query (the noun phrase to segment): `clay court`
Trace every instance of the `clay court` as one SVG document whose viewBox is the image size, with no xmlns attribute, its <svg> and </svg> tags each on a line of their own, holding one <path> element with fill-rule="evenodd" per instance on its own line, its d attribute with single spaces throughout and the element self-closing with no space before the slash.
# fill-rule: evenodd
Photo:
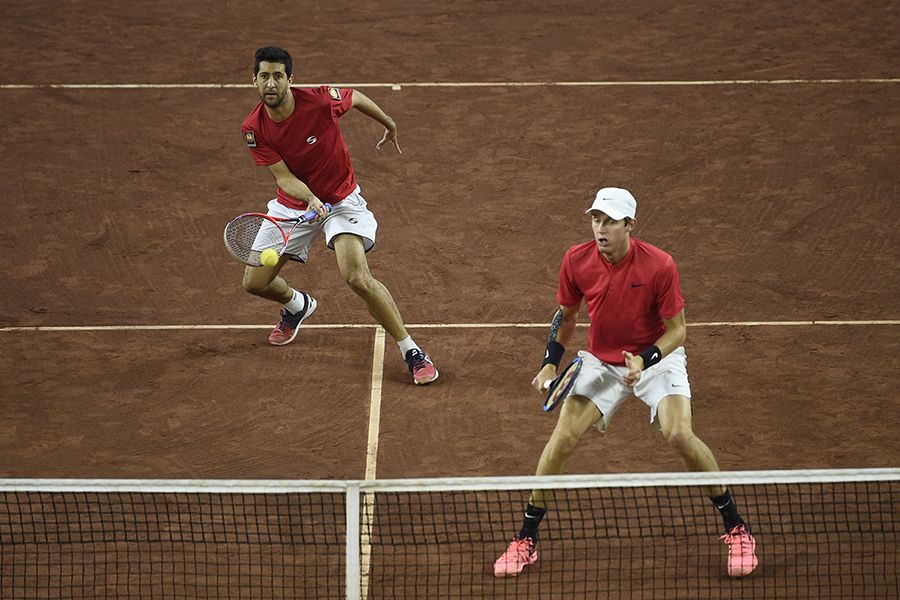
<svg viewBox="0 0 900 600">
<path fill-rule="evenodd" d="M 530 475 L 554 423 L 529 385 L 540 361 L 555 303 L 556 274 L 565 249 L 591 236 L 584 210 L 599 186 L 630 188 L 638 200 L 638 236 L 673 254 L 685 294 L 694 426 L 726 470 L 865 468 L 900 466 L 896 433 L 900 378 L 891 357 L 898 355 L 900 144 L 900 16 L 897 5 L 852 7 L 832 0 L 808 6 L 771 1 L 734 9 L 702 3 L 458 2 L 450 5 L 388 1 L 343 6 L 278 1 L 249 9 L 239 3 L 129 3 L 127 7 L 90 9 L 90 2 L 57 6 L 51 20 L 41 6 L 16 0 L 6 7 L 0 114 L 8 129 L 0 169 L 4 183 L 0 315 L 0 478 L 246 479 L 337 480 Z M 240 287 L 242 267 L 228 256 L 220 240 L 224 223 L 240 212 L 263 209 L 275 186 L 242 145 L 239 123 L 258 101 L 250 80 L 254 48 L 279 44 L 294 54 L 295 83 L 358 87 L 398 121 L 402 154 L 373 148 L 382 134 L 377 124 L 354 112 L 340 121 L 362 190 L 379 221 L 377 245 L 369 257 L 372 272 L 390 288 L 414 337 L 433 357 L 442 375 L 431 387 L 411 386 L 398 350 L 341 280 L 331 252 L 317 245 L 308 264 L 285 267 L 288 282 L 317 296 L 319 311 L 291 346 L 273 347 L 265 341 L 278 307 L 247 295 Z M 646 409 L 636 401 L 619 411 L 608 434 L 588 434 L 569 466 L 573 474 L 681 471 L 684 465 L 646 421 Z"/>
</svg>

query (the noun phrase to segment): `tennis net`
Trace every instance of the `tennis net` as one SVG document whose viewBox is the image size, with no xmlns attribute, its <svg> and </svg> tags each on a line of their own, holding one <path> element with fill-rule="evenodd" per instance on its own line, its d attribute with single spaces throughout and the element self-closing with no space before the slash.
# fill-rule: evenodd
<svg viewBox="0 0 900 600">
<path fill-rule="evenodd" d="M 899 598 L 896 519 L 900 469 L 695 473 L 361 481 L 0 480 L 0 598 L 320 598 L 325 599 L 618 598 Z M 706 486 L 726 483 L 756 537 L 759 566 L 751 576 L 728 578 L 721 518 L 705 496 Z M 553 490 L 554 499 L 541 527 L 538 561 L 516 577 L 494 578 L 493 565 L 520 526 L 530 489 Z"/>
</svg>

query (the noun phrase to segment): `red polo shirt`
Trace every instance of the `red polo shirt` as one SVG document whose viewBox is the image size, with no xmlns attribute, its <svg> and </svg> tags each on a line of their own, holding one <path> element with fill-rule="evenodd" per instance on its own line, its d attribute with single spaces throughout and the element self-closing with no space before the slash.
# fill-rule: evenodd
<svg viewBox="0 0 900 600">
<path fill-rule="evenodd" d="M 590 320 L 589 335 L 589 351 L 599 359 L 610 364 L 623 365 L 622 351 L 626 350 L 636 354 L 657 341 L 665 330 L 663 320 L 675 317 L 685 306 L 674 259 L 660 248 L 631 237 L 629 250 L 624 258 L 616 264 L 610 264 L 600 253 L 594 241 L 573 246 L 565 254 L 560 271 L 557 301 L 561 306 L 575 306 L 582 298 L 586 300 Z"/>
<path fill-rule="evenodd" d="M 295 100 L 295 109 L 287 119 L 276 123 L 268 115 L 263 102 L 259 103 L 241 125 L 244 140 L 258 165 L 266 166 L 275 164 L 283 160 L 291 172 L 308 186 L 320 201 L 333 203 L 341 200 L 354 191 L 357 185 L 348 150 L 338 125 L 338 119 L 352 107 L 353 90 L 321 86 L 317 88 L 290 88 Z M 308 205 L 291 197 L 279 188 L 277 193 L 278 201 L 289 207 L 302 210 Z"/>
</svg>

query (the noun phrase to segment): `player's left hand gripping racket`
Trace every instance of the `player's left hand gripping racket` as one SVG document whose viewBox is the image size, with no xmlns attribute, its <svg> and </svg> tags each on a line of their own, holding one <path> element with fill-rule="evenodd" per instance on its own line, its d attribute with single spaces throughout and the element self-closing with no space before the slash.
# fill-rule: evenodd
<svg viewBox="0 0 900 600">
<path fill-rule="evenodd" d="M 239 261 L 249 266 L 257 267 L 262 266 L 259 256 L 262 251 L 268 248 L 272 248 L 281 256 L 292 233 L 300 224 L 309 222 L 316 218 L 317 214 L 315 210 L 310 209 L 298 218 L 291 219 L 274 217 L 260 213 L 245 213 L 238 216 L 227 224 L 224 231 L 224 243 L 230 254 Z M 325 203 L 325 208 L 330 213 L 332 208 L 331 204 Z"/>
<path fill-rule="evenodd" d="M 582 367 L 583 361 L 582 357 L 577 357 L 554 379 L 546 383 L 547 395 L 543 405 L 543 409 L 546 413 L 552 411 L 570 392 Z"/>
</svg>

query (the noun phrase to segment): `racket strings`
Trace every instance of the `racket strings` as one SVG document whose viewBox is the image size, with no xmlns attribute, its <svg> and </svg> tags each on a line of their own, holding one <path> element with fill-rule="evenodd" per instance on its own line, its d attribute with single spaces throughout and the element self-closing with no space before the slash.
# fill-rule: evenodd
<svg viewBox="0 0 900 600">
<path fill-rule="evenodd" d="M 574 381 L 580 371 L 581 361 L 577 358 L 565 370 L 551 385 L 544 406 L 545 411 L 553 410 L 553 408 L 569 394 L 574 384 Z"/>
<path fill-rule="evenodd" d="M 563 375 L 560 379 L 557 385 L 557 389 L 564 389 L 575 377 L 577 373 L 577 369 L 573 368 L 569 368 Z"/>
<path fill-rule="evenodd" d="M 225 244 L 230 253 L 238 260 L 247 264 L 256 266 L 260 265 L 259 255 L 264 249 L 271 248 L 279 253 L 284 245 L 284 236 L 280 228 L 275 224 L 259 215 L 243 215 L 229 222 L 225 229 L 224 236 Z"/>
</svg>

